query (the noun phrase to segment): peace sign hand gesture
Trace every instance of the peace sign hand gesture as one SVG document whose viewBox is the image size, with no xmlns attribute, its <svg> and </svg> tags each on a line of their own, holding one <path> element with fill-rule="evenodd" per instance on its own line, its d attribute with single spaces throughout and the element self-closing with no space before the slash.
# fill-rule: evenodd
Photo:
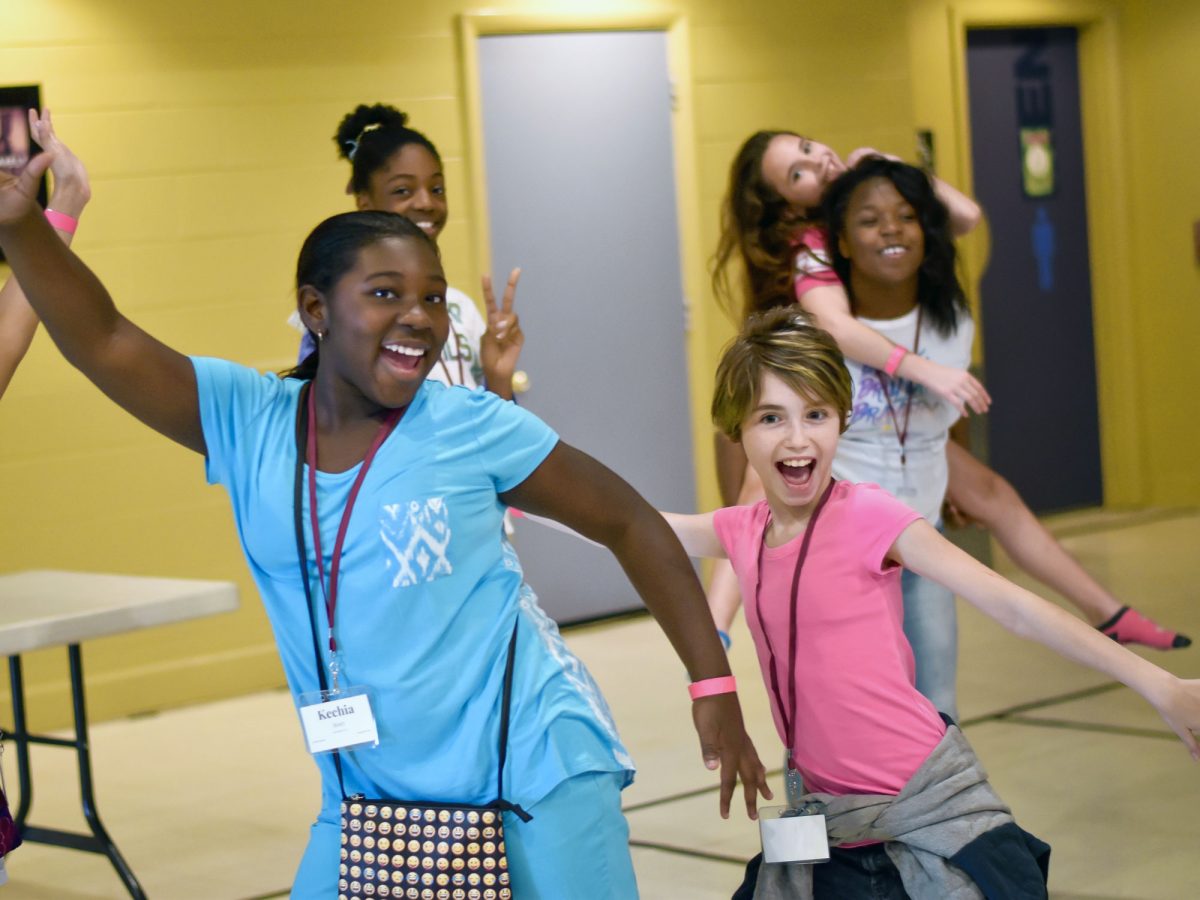
<svg viewBox="0 0 1200 900">
<path fill-rule="evenodd" d="M 497 305 L 490 275 L 483 275 L 482 283 L 487 319 L 487 330 L 481 339 L 480 352 L 481 362 L 488 389 L 506 399 L 513 399 L 512 382 L 524 341 L 517 314 L 513 310 L 513 303 L 520 272 L 519 267 L 510 273 L 501 303 Z"/>
</svg>

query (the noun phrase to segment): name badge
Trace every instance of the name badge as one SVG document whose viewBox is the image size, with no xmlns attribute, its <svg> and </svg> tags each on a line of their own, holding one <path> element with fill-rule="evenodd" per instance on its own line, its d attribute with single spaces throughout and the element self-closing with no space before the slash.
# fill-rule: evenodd
<svg viewBox="0 0 1200 900">
<path fill-rule="evenodd" d="M 784 807 L 759 808 L 760 835 L 765 863 L 816 863 L 828 861 L 830 855 L 826 827 L 826 820 L 824 814 L 804 812 Z"/>
<path fill-rule="evenodd" d="M 350 748 L 373 747 L 379 745 L 379 736 L 367 689 L 350 687 L 338 692 L 322 691 L 301 695 L 299 705 L 299 713 L 309 751 L 315 754 Z"/>
</svg>

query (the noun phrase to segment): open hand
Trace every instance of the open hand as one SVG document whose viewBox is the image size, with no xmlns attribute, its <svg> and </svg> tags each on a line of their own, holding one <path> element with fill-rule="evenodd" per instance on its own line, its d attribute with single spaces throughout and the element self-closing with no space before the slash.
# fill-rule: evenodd
<svg viewBox="0 0 1200 900">
<path fill-rule="evenodd" d="M 962 415 L 967 415 L 968 410 L 978 413 L 985 413 L 990 406 L 991 398 L 981 382 L 966 370 L 939 364 L 910 352 L 902 361 L 898 371 L 899 375 L 922 385 L 951 404 Z"/>
<path fill-rule="evenodd" d="M 719 807 L 722 818 L 728 818 L 731 798 L 739 775 L 742 781 L 747 814 L 750 819 L 757 819 L 757 794 L 771 800 L 773 796 L 767 783 L 765 769 L 750 738 L 745 731 L 736 694 L 729 693 L 710 696 L 693 701 L 693 720 L 700 739 L 702 755 L 707 768 L 720 770 L 720 796 Z"/>
<path fill-rule="evenodd" d="M 487 319 L 487 330 L 481 339 L 480 351 L 481 363 L 489 389 L 506 398 L 512 398 L 512 382 L 524 341 L 517 314 L 512 310 L 520 271 L 519 267 L 510 273 L 501 303 L 497 304 L 490 275 L 483 275 L 482 283 Z"/>
<path fill-rule="evenodd" d="M 91 197 L 90 181 L 86 169 L 80 160 L 57 136 L 54 130 L 49 109 L 40 112 L 32 108 L 29 112 L 30 131 L 35 141 L 53 157 L 49 170 L 53 179 L 53 191 L 50 204 L 58 211 L 74 217 L 78 216 Z"/>
</svg>

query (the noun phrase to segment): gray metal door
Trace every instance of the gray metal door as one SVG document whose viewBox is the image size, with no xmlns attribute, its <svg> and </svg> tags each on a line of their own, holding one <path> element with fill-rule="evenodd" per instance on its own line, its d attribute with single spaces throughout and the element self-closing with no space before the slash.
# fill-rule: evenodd
<svg viewBox="0 0 1200 900">
<path fill-rule="evenodd" d="M 493 274 L 498 285 L 513 266 L 523 267 L 516 305 L 527 340 L 520 367 L 529 374 L 530 388 L 518 401 L 547 421 L 566 440 L 613 468 L 661 510 L 694 511 L 695 498 L 685 342 L 685 316 L 677 222 L 666 35 L 660 31 L 613 31 L 484 36 L 478 47 Z M 528 579 L 547 611 L 561 622 L 579 621 L 639 608 L 641 603 L 610 554 L 534 523 L 519 522 L 515 541 Z"/>
<path fill-rule="evenodd" d="M 1012 30 L 981 30 L 968 32 L 968 68 L 974 183 L 977 196 L 989 219 L 992 249 L 989 265 L 981 284 L 982 328 L 987 384 L 995 402 L 988 416 L 989 464 L 1009 479 L 1034 510 L 1043 511 L 1102 503 L 1098 415 L 1079 98 L 1076 30 L 1067 27 Z"/>
</svg>

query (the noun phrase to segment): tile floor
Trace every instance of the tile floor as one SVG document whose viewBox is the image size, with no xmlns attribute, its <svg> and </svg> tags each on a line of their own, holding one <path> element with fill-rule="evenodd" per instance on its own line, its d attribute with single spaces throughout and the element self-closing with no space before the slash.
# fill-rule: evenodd
<svg viewBox="0 0 1200 900">
<path fill-rule="evenodd" d="M 999 790 L 1025 827 L 1053 843 L 1052 896 L 1061 900 L 1175 900 L 1200 896 L 1200 769 L 1149 707 L 1130 691 L 1007 634 L 968 607 L 961 610 L 961 704 L 965 729 Z M 286 693 L 272 692 L 95 726 L 92 733 L 99 810 L 150 898 L 173 900 L 246 900 L 284 897 L 314 809 L 316 785 Z M 713 777 L 700 764 L 683 695 L 683 672 L 650 619 L 638 617 L 570 630 L 568 640 L 601 682 L 641 772 L 625 796 L 642 896 L 648 900 L 727 898 L 739 881 L 742 861 L 756 851 L 756 828 L 743 818 L 718 819 Z M 1089 513 L 1055 518 L 1051 524 L 1070 550 L 1118 594 L 1200 639 L 1200 598 L 1194 584 L 1200 512 Z M 99 900 L 126 896 L 106 859 L 78 852 L 27 843 L 8 859 L 10 881 L 0 895 L 27 900 Z M 57 748 L 35 748 L 37 824 L 81 828 L 71 756 Z M 742 689 L 747 719 L 764 758 L 775 758 L 777 745 L 762 690 Z M 745 625 L 738 625 L 731 657 L 744 686 L 759 684 Z M 1200 675 L 1200 647 L 1148 656 L 1177 672 Z M 995 567 L 1009 575 L 1012 567 L 997 553 Z"/>
</svg>

